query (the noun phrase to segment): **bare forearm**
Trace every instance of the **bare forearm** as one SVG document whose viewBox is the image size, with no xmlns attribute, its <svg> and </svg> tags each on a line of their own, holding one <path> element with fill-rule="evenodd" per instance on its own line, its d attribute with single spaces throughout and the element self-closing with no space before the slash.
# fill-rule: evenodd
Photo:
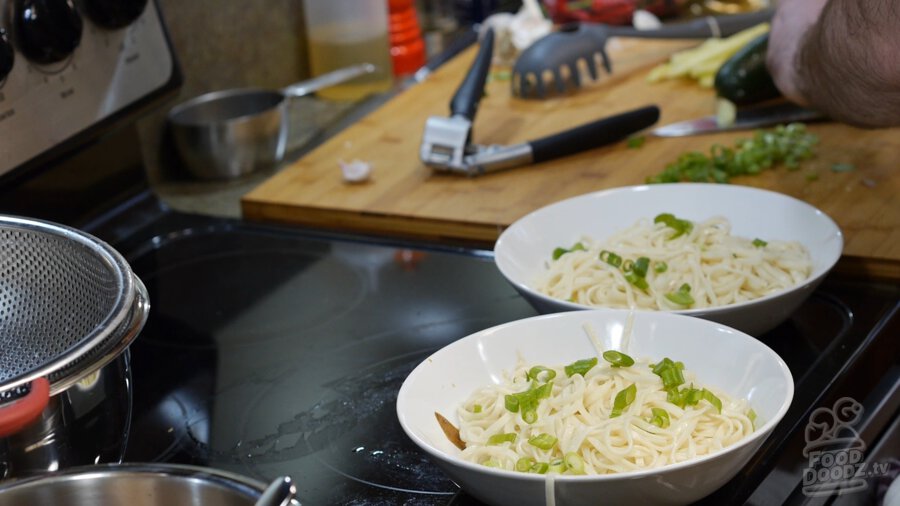
<svg viewBox="0 0 900 506">
<path fill-rule="evenodd" d="M 861 126 L 874 127 L 900 125 L 900 2 L 893 0 L 830 0 L 824 8 L 818 21 L 810 29 L 801 43 L 797 57 L 797 89 L 805 101 L 838 120 Z"/>
</svg>

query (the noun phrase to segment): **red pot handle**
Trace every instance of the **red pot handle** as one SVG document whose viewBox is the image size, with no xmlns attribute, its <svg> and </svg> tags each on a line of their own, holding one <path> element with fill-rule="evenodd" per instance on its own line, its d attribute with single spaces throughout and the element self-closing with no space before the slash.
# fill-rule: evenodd
<svg viewBox="0 0 900 506">
<path fill-rule="evenodd" d="M 31 390 L 27 395 L 6 406 L 0 407 L 0 437 L 6 437 L 19 431 L 36 420 L 47 405 L 49 400 L 49 381 L 45 378 L 39 378 L 32 381 Z"/>
</svg>

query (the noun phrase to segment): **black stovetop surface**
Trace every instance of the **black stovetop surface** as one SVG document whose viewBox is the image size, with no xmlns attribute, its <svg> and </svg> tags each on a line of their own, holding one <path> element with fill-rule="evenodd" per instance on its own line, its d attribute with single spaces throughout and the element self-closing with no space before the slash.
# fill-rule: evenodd
<svg viewBox="0 0 900 506">
<path fill-rule="evenodd" d="M 424 358 L 450 342 L 487 327 L 537 314 L 499 274 L 488 251 L 383 242 L 171 213 L 118 246 L 149 290 L 152 310 L 144 331 L 132 346 L 134 413 L 126 460 L 187 463 L 225 469 L 266 481 L 279 475 L 290 474 L 298 483 L 300 501 L 305 505 L 480 504 L 462 492 L 404 434 L 395 415 L 395 397 L 407 374 Z M 761 339 L 785 359 L 796 381 L 796 393 L 792 408 L 754 460 L 732 481 L 704 502 L 711 504 L 801 504 L 803 430 L 812 410 L 848 394 L 867 407 L 883 400 L 883 390 L 897 380 L 898 287 L 892 284 L 858 283 L 832 274 L 790 320 Z M 877 426 L 864 437 L 878 437 Z"/>
</svg>

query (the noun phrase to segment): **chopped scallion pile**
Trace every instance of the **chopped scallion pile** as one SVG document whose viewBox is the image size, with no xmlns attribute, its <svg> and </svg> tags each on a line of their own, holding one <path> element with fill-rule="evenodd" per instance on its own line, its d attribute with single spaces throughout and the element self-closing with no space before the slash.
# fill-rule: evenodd
<svg viewBox="0 0 900 506">
<path fill-rule="evenodd" d="M 675 161 L 669 164 L 661 173 L 647 178 L 647 183 L 668 183 L 688 181 L 726 183 L 734 176 L 757 174 L 764 170 L 783 164 L 790 170 L 796 170 L 802 161 L 814 157 L 814 149 L 819 140 L 817 136 L 807 131 L 803 123 L 792 123 L 787 125 L 780 125 L 772 129 L 755 131 L 753 138 L 737 141 L 734 147 L 730 148 L 716 144 L 710 150 L 709 155 L 696 151 L 684 153 Z"/>
<path fill-rule="evenodd" d="M 768 244 L 767 242 L 761 239 L 757 238 L 756 238 L 752 241 L 752 245 L 759 248 L 764 247 Z"/>
</svg>

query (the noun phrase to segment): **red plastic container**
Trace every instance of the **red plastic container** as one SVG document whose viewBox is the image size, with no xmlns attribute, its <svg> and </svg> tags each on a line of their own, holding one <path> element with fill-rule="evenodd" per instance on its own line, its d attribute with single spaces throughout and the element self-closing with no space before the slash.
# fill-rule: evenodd
<svg viewBox="0 0 900 506">
<path fill-rule="evenodd" d="M 425 64 L 425 46 L 418 20 L 414 0 L 389 0 L 389 14 L 388 27 L 390 46 L 394 75 L 399 76 L 411 74 L 415 72 Z"/>
</svg>

